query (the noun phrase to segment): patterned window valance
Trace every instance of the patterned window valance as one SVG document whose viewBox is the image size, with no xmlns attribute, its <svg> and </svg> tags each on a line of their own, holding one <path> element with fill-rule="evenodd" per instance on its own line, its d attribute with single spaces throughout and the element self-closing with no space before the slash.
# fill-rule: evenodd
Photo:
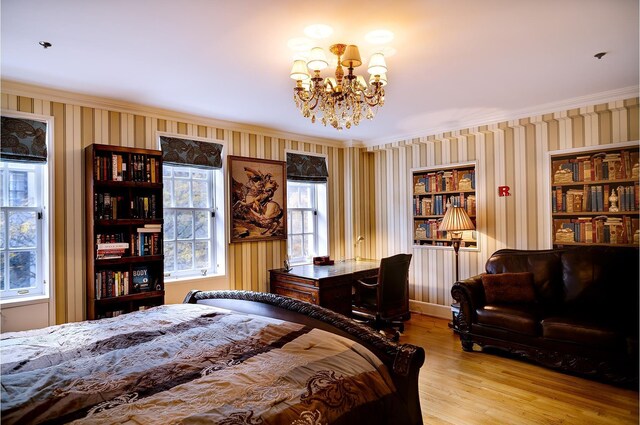
<svg viewBox="0 0 640 425">
<path fill-rule="evenodd" d="M 161 136 L 160 139 L 163 156 L 163 162 L 167 163 L 187 165 L 192 165 L 209 168 L 222 168 L 222 161 L 221 154 L 223 146 L 215 143 L 170 137 Z"/>
<path fill-rule="evenodd" d="M 47 162 L 47 149 L 46 142 L 47 124 L 43 122 L 27 119 L 1 116 L 1 125 L 0 158 L 4 160 L 10 160 L 28 162 Z"/>
<path fill-rule="evenodd" d="M 325 158 L 321 156 L 293 153 L 287 153 L 287 179 L 295 181 L 303 181 L 326 182 L 328 178 L 328 172 Z"/>
</svg>

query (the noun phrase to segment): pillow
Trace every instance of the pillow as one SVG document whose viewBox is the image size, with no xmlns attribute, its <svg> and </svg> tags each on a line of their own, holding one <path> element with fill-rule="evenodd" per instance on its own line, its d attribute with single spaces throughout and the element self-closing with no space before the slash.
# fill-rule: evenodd
<svg viewBox="0 0 640 425">
<path fill-rule="evenodd" d="M 502 303 L 528 303 L 535 302 L 536 298 L 533 281 L 533 273 L 529 272 L 516 273 L 482 274 L 482 282 L 485 292 L 485 296 L 487 304 Z"/>
</svg>

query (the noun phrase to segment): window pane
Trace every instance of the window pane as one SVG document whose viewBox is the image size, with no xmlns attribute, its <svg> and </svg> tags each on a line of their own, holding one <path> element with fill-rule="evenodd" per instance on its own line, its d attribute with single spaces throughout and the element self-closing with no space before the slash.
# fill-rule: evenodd
<svg viewBox="0 0 640 425">
<path fill-rule="evenodd" d="M 36 213 L 33 211 L 29 211 L 17 212 L 13 211 L 9 213 L 9 248 L 32 248 L 36 247 L 37 238 L 36 229 Z"/>
<path fill-rule="evenodd" d="M 187 241 L 177 241 L 176 264 L 176 270 L 189 270 L 193 268 L 193 242 Z"/>
<path fill-rule="evenodd" d="M 173 172 L 175 178 L 189 178 L 189 174 L 190 174 L 188 170 L 181 169 L 179 168 L 175 168 Z"/>
<path fill-rule="evenodd" d="M 310 233 L 314 232 L 314 228 L 313 223 L 314 216 L 313 211 L 304 211 L 304 233 Z"/>
<path fill-rule="evenodd" d="M 194 224 L 193 219 L 193 215 L 191 212 L 178 211 L 176 214 L 176 233 L 177 239 L 189 239 L 193 238 L 193 226 Z"/>
<path fill-rule="evenodd" d="M 314 255 L 315 251 L 314 240 L 314 236 L 312 235 L 305 235 L 304 238 L 304 256 L 306 257 L 310 257 Z"/>
<path fill-rule="evenodd" d="M 198 269 L 209 269 L 209 241 L 196 241 L 195 244 L 195 267 Z"/>
<path fill-rule="evenodd" d="M 299 257 L 303 257 L 303 253 L 302 236 L 298 235 L 293 235 L 289 237 L 290 243 L 289 248 L 290 252 L 289 256 L 295 258 Z"/>
<path fill-rule="evenodd" d="M 194 208 L 208 208 L 210 199 L 207 181 L 201 181 L 197 180 L 192 182 L 192 192 L 193 190 L 192 199 Z"/>
<path fill-rule="evenodd" d="M 298 186 L 295 184 L 289 184 L 287 187 L 287 203 L 289 208 L 297 208 L 300 206 L 299 203 L 299 199 Z"/>
<path fill-rule="evenodd" d="M 209 232 L 209 223 L 210 211 L 195 211 L 195 239 L 207 239 L 210 237 Z"/>
<path fill-rule="evenodd" d="M 25 171 L 10 171 L 9 178 L 9 206 L 35 206 L 35 179 L 33 173 L 29 173 Z"/>
<path fill-rule="evenodd" d="M 175 271 L 175 242 L 168 242 L 164 241 L 164 272 L 171 272 Z"/>
<path fill-rule="evenodd" d="M 5 202 L 4 187 L 5 172 L 4 170 L 0 170 L 0 206 L 6 206 Z"/>
<path fill-rule="evenodd" d="M 0 214 L 0 249 L 4 249 L 5 247 L 5 236 L 6 228 L 5 217 L 5 213 L 3 210 Z"/>
<path fill-rule="evenodd" d="M 0 253 L 0 290 L 5 290 L 5 257 L 4 253 Z"/>
<path fill-rule="evenodd" d="M 175 207 L 189 207 L 190 195 L 190 182 L 187 180 L 183 180 L 176 179 L 174 182 L 174 195 Z M 177 170 L 175 173 L 178 174 Z"/>
<path fill-rule="evenodd" d="M 305 186 L 300 187 L 300 207 L 305 208 L 312 208 L 313 206 L 312 190 L 310 186 L 309 185 L 305 185 Z"/>
<path fill-rule="evenodd" d="M 165 208 L 173 206 L 172 202 L 173 200 L 173 190 L 172 180 L 169 178 L 164 178 L 163 181 L 163 204 Z"/>
<path fill-rule="evenodd" d="M 9 252 L 9 283 L 10 289 L 17 289 L 33 287 L 35 286 L 36 274 L 36 251 L 21 251 L 19 252 Z"/>
<path fill-rule="evenodd" d="M 192 171 L 192 177 L 193 179 L 202 180 L 207 180 L 208 178 L 209 171 L 195 168 Z"/>
<path fill-rule="evenodd" d="M 291 230 L 293 234 L 298 234 L 302 233 L 302 211 L 292 211 L 290 212 L 291 222 Z"/>
<path fill-rule="evenodd" d="M 173 167 L 167 165 L 163 165 L 163 178 L 166 177 L 171 177 L 172 175 Z"/>
<path fill-rule="evenodd" d="M 164 215 L 164 240 L 175 240 L 175 212 L 171 210 L 165 210 Z"/>
</svg>

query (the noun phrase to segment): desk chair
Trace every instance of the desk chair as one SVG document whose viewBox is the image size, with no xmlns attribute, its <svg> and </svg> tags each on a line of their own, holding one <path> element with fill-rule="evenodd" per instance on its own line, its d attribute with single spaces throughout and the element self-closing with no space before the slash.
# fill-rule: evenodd
<svg viewBox="0 0 640 425">
<path fill-rule="evenodd" d="M 410 318 L 408 295 L 408 272 L 412 254 L 398 254 L 381 260 L 377 277 L 358 280 L 354 282 L 352 294 L 352 315 L 357 320 L 367 323 L 379 331 L 389 328 L 399 328 L 394 332 L 393 340 L 398 341 L 400 333 L 404 331 L 404 321 Z"/>
</svg>

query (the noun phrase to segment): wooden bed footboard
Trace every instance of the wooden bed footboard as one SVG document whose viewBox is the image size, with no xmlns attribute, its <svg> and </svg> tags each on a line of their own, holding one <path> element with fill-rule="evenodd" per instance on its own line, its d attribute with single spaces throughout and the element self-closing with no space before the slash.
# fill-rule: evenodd
<svg viewBox="0 0 640 425">
<path fill-rule="evenodd" d="M 270 317 L 306 325 L 346 337 L 359 343 L 371 351 L 387 366 L 399 394 L 405 401 L 413 424 L 423 424 L 418 389 L 418 380 L 419 370 L 425 360 L 424 348 L 410 344 L 397 344 L 384 337 L 370 328 L 358 323 L 343 315 L 319 306 L 298 300 L 273 294 L 248 291 L 203 291 L 193 290 L 188 293 L 183 302 L 205 304 L 240 312 Z"/>
</svg>

